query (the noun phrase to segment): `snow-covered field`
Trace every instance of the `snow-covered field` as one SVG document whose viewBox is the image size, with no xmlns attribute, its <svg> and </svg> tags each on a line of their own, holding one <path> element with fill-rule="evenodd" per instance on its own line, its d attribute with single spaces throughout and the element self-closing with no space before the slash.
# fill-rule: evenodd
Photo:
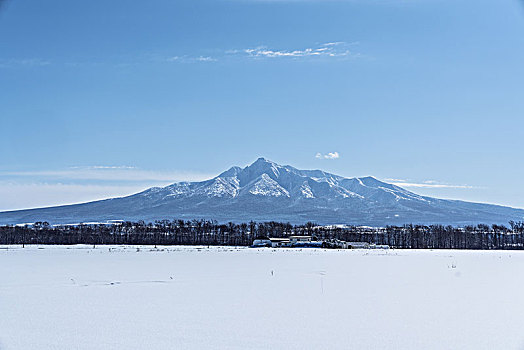
<svg viewBox="0 0 524 350">
<path fill-rule="evenodd" d="M 0 350 L 41 349 L 423 349 L 524 349 L 524 252 L 494 251 L 462 251 L 274 249 L 260 249 L 217 247 L 134 247 L 82 246 L 10 247 L 0 246 Z"/>
</svg>

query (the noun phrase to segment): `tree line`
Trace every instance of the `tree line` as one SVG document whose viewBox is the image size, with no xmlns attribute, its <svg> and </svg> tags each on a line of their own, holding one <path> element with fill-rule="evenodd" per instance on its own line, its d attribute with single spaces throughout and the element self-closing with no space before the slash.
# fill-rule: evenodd
<svg viewBox="0 0 524 350">
<path fill-rule="evenodd" d="M 219 223 L 213 220 L 162 220 L 148 223 L 143 221 L 133 222 L 128 221 L 110 224 L 86 224 L 53 226 L 46 222 L 39 222 L 26 226 L 14 225 L 0 226 L 0 244 L 8 245 L 43 244 L 59 244 L 63 245 L 78 244 L 107 245 L 209 245 L 250 246 L 254 239 L 275 237 L 284 238 L 294 235 L 311 235 L 314 240 L 327 241 L 340 240 L 350 242 L 364 242 L 404 249 L 524 249 L 524 222 L 509 222 L 509 226 L 480 224 L 461 227 L 438 225 L 415 225 L 389 226 L 378 228 L 362 226 L 320 226 L 310 222 L 302 225 L 293 225 L 289 223 L 275 222 Z"/>
</svg>

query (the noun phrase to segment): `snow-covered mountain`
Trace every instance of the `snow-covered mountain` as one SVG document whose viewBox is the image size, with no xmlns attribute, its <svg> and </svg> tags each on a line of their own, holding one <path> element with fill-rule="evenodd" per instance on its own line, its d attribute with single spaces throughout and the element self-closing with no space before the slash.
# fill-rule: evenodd
<svg viewBox="0 0 524 350">
<path fill-rule="evenodd" d="M 244 168 L 233 167 L 212 179 L 200 182 L 180 182 L 161 188 L 157 187 L 129 196 L 74 205 L 6 212 L 0 213 L 0 224 L 43 221 L 54 223 L 73 223 L 116 219 L 153 221 L 151 220 L 180 218 L 187 219 L 203 218 L 224 221 L 289 221 L 296 224 L 311 221 L 323 224 L 343 223 L 365 225 L 379 225 L 413 223 L 467 224 L 472 223 L 505 223 L 509 220 L 524 220 L 524 210 L 492 205 L 440 199 L 417 195 L 400 187 L 380 181 L 372 177 L 346 178 L 317 170 L 300 170 L 290 166 L 282 166 L 260 157 L 252 164 Z"/>
</svg>

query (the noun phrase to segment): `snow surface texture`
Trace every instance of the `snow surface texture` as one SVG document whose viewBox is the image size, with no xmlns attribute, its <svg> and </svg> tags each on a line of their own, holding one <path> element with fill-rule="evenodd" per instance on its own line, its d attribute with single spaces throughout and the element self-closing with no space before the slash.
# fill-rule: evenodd
<svg viewBox="0 0 524 350">
<path fill-rule="evenodd" d="M 180 182 L 161 188 L 156 187 L 130 196 L 75 205 L 35 209 L 0 213 L 0 224 L 14 224 L 47 221 L 53 224 L 66 224 L 92 221 L 103 222 L 107 220 L 139 220 L 152 221 L 164 219 L 215 219 L 222 222 L 271 221 L 281 221 L 301 224 L 310 221 L 320 224 L 349 224 L 378 226 L 410 224 L 450 224 L 457 225 L 487 223 L 507 224 L 509 220 L 519 221 L 524 220 L 524 210 L 492 205 L 440 199 L 421 196 L 397 186 L 380 181 L 372 177 L 346 178 L 318 170 L 300 170 L 290 166 L 284 166 L 261 158 L 245 168 L 233 167 L 212 179 L 200 182 Z"/>
<path fill-rule="evenodd" d="M 401 349 L 523 349 L 524 279 L 524 252 L 491 251 L 340 250 L 260 249 L 217 247 L 98 247 L 25 247 L 0 247 L 0 346 L 1 350 L 48 349 Z"/>
</svg>

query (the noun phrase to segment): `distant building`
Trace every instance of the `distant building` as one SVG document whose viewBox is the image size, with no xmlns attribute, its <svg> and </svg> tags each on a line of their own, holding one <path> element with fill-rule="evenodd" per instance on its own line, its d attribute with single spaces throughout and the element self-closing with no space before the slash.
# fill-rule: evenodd
<svg viewBox="0 0 524 350">
<path fill-rule="evenodd" d="M 367 242 L 348 242 L 340 240 L 334 239 L 336 240 L 332 240 L 326 241 L 325 245 L 330 248 L 345 249 L 370 249 L 379 248 L 384 249 L 389 246 L 377 246 L 373 244 L 371 244 Z"/>
<path fill-rule="evenodd" d="M 336 239 L 326 240 L 318 240 L 310 236 L 302 236 L 294 235 L 287 238 L 258 238 L 253 241 L 252 247 L 263 247 L 282 248 L 286 247 L 303 248 L 324 248 L 347 249 L 389 249 L 389 246 L 385 245 L 377 245 L 366 242 L 348 242 Z"/>
<path fill-rule="evenodd" d="M 292 245 L 299 244 L 310 243 L 312 240 L 311 236 L 289 236 L 289 239 Z"/>
<path fill-rule="evenodd" d="M 262 238 L 260 239 L 255 239 L 253 242 L 252 247 L 272 247 L 272 241 L 268 238 Z"/>
<path fill-rule="evenodd" d="M 379 245 L 371 244 L 370 247 L 370 249 L 390 249 L 389 245 Z"/>
<path fill-rule="evenodd" d="M 292 246 L 291 242 L 289 238 L 269 238 L 269 239 L 271 242 L 271 246 L 275 248 L 278 247 L 290 247 Z"/>
<path fill-rule="evenodd" d="M 346 249 L 368 249 L 370 248 L 370 244 L 366 242 L 345 242 L 346 244 Z"/>
</svg>

